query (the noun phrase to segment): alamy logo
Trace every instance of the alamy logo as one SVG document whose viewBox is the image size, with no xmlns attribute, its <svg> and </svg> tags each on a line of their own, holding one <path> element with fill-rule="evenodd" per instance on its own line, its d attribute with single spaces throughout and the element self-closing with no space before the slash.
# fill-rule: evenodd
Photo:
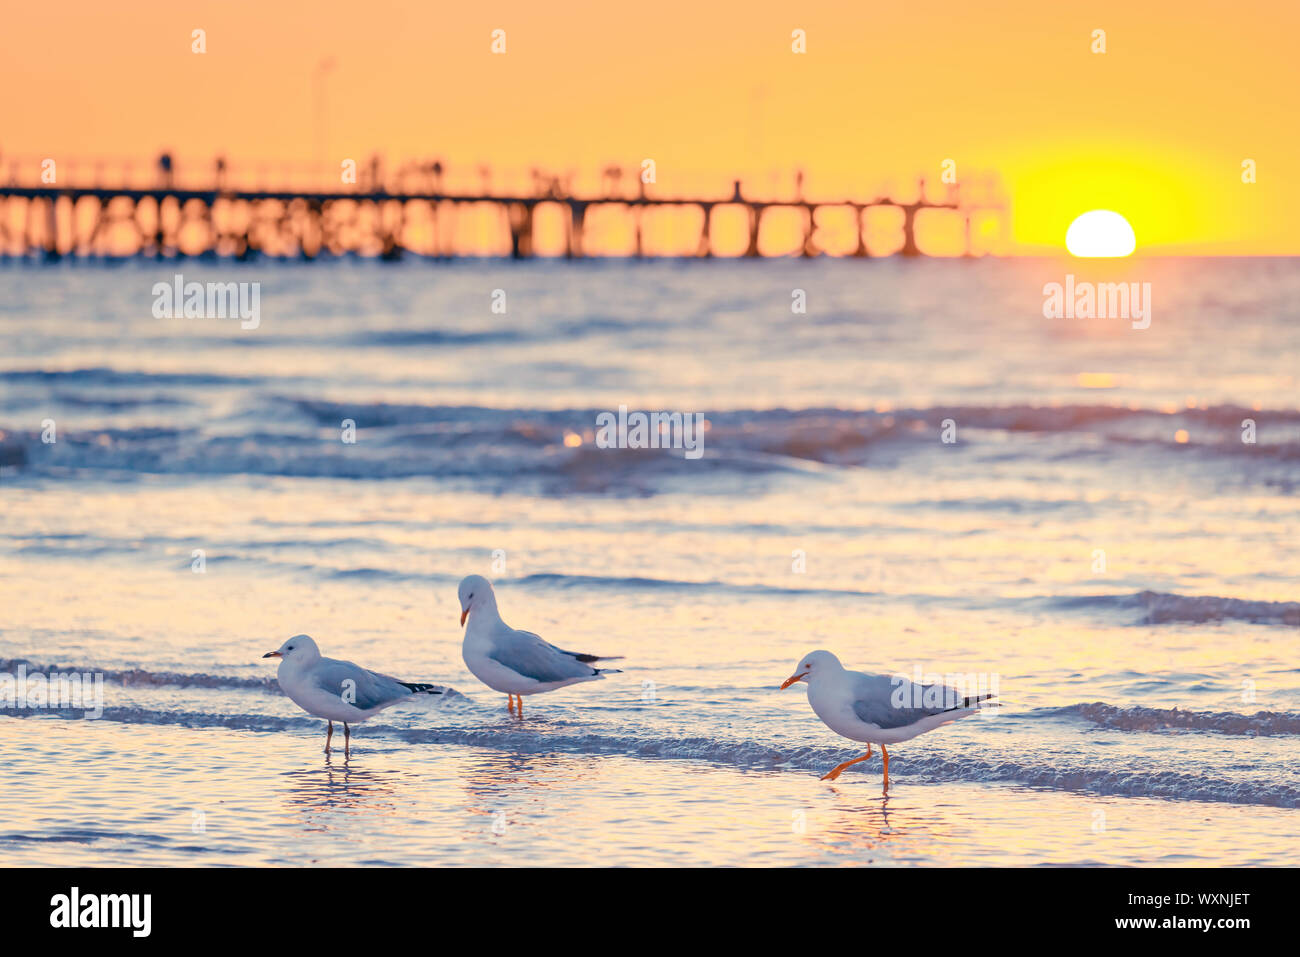
<svg viewBox="0 0 1300 957">
<path fill-rule="evenodd" d="M 176 274 L 171 283 L 159 282 L 154 284 L 151 291 L 154 298 L 152 313 L 155 318 L 241 318 L 240 328 L 247 330 L 257 329 L 260 323 L 260 282 L 185 282 L 182 274 Z"/>
<path fill-rule="evenodd" d="M 897 709 L 909 709 L 922 708 L 929 710 L 959 708 L 965 706 L 983 708 L 982 701 L 972 701 L 967 705 L 969 699 L 984 699 L 998 696 L 1000 677 L 999 673 L 964 673 L 940 675 L 922 672 L 920 667 L 916 666 L 911 677 L 897 673 L 891 679 L 891 705 Z"/>
<path fill-rule="evenodd" d="M 28 673 L 26 664 L 19 664 L 14 674 L 0 673 L 0 708 L 23 710 L 47 709 L 64 710 L 82 710 L 87 719 L 99 719 L 103 713 L 103 689 L 104 677 L 102 673 Z"/>
<path fill-rule="evenodd" d="M 1073 274 L 1067 274 L 1064 284 L 1049 281 L 1043 288 L 1044 301 L 1043 314 L 1044 318 L 1092 319 L 1120 318 L 1133 320 L 1132 329 L 1147 329 L 1150 325 L 1152 316 L 1151 283 L 1108 283 L 1076 282 Z"/>
<path fill-rule="evenodd" d="M 130 928 L 136 938 L 148 937 L 151 932 L 151 894 L 81 894 L 78 887 L 72 886 L 70 894 L 58 894 L 51 898 L 50 926 L 56 928 Z"/>
<path fill-rule="evenodd" d="M 685 459 L 697 459 L 702 457 L 705 426 L 704 413 L 628 412 L 627 405 L 620 405 L 617 414 L 608 411 L 599 413 L 596 418 L 597 433 L 595 441 L 598 448 L 655 449 L 685 449 Z"/>
</svg>

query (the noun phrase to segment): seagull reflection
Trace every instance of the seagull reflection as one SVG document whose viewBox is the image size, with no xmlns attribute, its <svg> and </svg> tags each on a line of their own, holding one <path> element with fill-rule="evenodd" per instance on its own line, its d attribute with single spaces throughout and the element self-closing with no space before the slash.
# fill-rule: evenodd
<svg viewBox="0 0 1300 957">
<path fill-rule="evenodd" d="M 936 809 L 920 807 L 909 803 L 898 804 L 889 796 L 880 796 L 863 802 L 858 797 L 860 791 L 832 786 L 829 790 L 836 796 L 837 802 L 824 826 L 816 827 L 809 823 L 806 838 L 810 843 L 831 854 L 850 856 L 870 862 L 864 855 L 873 852 L 883 852 L 890 863 L 904 863 L 915 854 L 918 860 L 932 857 L 936 847 L 955 846 L 958 840 L 957 829 L 952 820 Z"/>
<path fill-rule="evenodd" d="M 486 752 L 480 755 L 467 769 L 462 781 L 468 813 L 488 817 L 491 833 L 498 838 L 506 834 L 507 827 L 515 825 L 532 826 L 551 810 L 547 803 L 554 787 L 562 794 L 569 793 L 599 775 L 594 762 L 577 757 L 550 753 Z"/>
<path fill-rule="evenodd" d="M 572 787 L 592 778 L 599 773 L 597 763 L 574 756 L 551 753 L 494 752 L 482 753 L 469 767 L 463 781 L 463 789 L 467 795 L 479 799 L 517 793 L 526 796 L 538 790 L 548 790 L 554 786 Z"/>
<path fill-rule="evenodd" d="M 328 756 L 321 768 L 307 768 L 284 772 L 291 784 L 285 800 L 289 809 L 306 814 L 308 829 L 327 830 L 339 825 L 358 812 L 375 813 L 386 816 L 396 814 L 399 774 L 354 768 L 347 761 L 337 765 Z"/>
</svg>

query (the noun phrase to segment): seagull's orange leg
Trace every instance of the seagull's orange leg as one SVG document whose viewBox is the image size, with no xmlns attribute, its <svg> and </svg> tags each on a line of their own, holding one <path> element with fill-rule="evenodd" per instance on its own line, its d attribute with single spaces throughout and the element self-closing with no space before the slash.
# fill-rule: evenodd
<svg viewBox="0 0 1300 957">
<path fill-rule="evenodd" d="M 523 713 L 522 702 L 522 695 L 516 695 L 517 704 L 518 710 L 518 717 L 522 718 Z"/>
<path fill-rule="evenodd" d="M 514 694 L 508 694 L 508 709 L 511 714 L 515 713 L 514 712 Z"/>
<path fill-rule="evenodd" d="M 836 780 L 843 771 L 852 765 L 871 758 L 872 752 L 869 744 L 868 749 L 865 755 L 860 757 L 843 763 L 837 766 L 827 774 L 822 777 L 822 780 Z"/>
<path fill-rule="evenodd" d="M 889 756 L 883 744 L 881 746 L 881 750 L 883 757 L 884 770 L 883 777 L 883 792 L 887 793 L 888 787 L 888 774 Z"/>
<path fill-rule="evenodd" d="M 330 753 L 330 743 L 332 738 L 333 730 L 332 720 L 328 721 L 327 740 L 324 750 L 326 754 Z"/>
</svg>

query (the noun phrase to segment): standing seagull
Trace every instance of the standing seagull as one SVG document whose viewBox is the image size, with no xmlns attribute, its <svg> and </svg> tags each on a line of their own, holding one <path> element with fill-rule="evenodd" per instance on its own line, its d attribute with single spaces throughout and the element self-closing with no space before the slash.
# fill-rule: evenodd
<svg viewBox="0 0 1300 957">
<path fill-rule="evenodd" d="M 345 754 L 350 749 L 350 723 L 359 723 L 415 693 L 440 694 L 446 690 L 437 685 L 402 682 L 388 676 L 364 669 L 354 663 L 322 657 L 314 640 L 306 635 L 298 635 L 284 642 L 279 650 L 267 653 L 262 658 L 281 658 L 277 676 L 279 684 L 287 696 L 308 713 L 329 720 L 325 753 L 329 754 L 334 720 L 343 721 L 345 730 Z"/>
<path fill-rule="evenodd" d="M 899 743 L 973 713 L 977 704 L 993 695 L 961 697 L 956 690 L 945 686 L 919 685 L 887 675 L 870 675 L 845 669 L 837 657 L 828 651 L 817 650 L 804 657 L 793 674 L 780 686 L 784 689 L 801 680 L 808 683 L 808 700 L 815 713 L 830 729 L 847 738 L 868 744 L 867 753 L 861 757 L 842 763 L 823 776 L 822 780 L 835 780 L 848 767 L 871 757 L 871 743 L 879 744 L 884 764 L 884 789 L 887 793 L 889 755 L 884 745 Z"/>
<path fill-rule="evenodd" d="M 463 658 L 471 673 L 491 689 L 508 694 L 508 708 L 513 714 L 517 698 L 519 716 L 522 717 L 522 696 L 557 689 L 571 684 L 599 679 L 609 673 L 622 673 L 616 669 L 599 669 L 591 667 L 590 663 L 614 658 L 564 651 L 546 642 L 534 633 L 512 629 L 501 619 L 491 583 L 481 575 L 470 575 L 463 579 L 458 588 L 462 627 L 469 620 L 463 643 Z"/>
</svg>

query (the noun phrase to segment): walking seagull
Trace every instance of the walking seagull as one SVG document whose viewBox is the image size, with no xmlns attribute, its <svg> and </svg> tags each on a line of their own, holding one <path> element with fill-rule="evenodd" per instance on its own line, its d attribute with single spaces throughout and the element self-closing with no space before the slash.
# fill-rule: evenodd
<svg viewBox="0 0 1300 957">
<path fill-rule="evenodd" d="M 363 668 L 351 662 L 322 657 L 314 640 L 306 635 L 298 635 L 286 640 L 278 650 L 265 654 L 262 658 L 280 658 L 277 676 L 280 687 L 288 697 L 309 714 L 329 720 L 325 753 L 329 754 L 335 720 L 343 722 L 345 730 L 345 754 L 350 746 L 350 723 L 360 723 L 388 707 L 414 694 L 442 694 L 446 689 L 437 685 L 405 682 Z"/>
<path fill-rule="evenodd" d="M 861 757 L 841 763 L 823 776 L 822 780 L 835 780 L 848 767 L 871 757 L 871 744 L 880 745 L 884 770 L 883 788 L 887 793 L 889 757 L 885 745 L 899 743 L 973 713 L 979 702 L 991 698 L 992 694 L 963 697 L 954 689 L 939 685 L 916 685 L 902 678 L 886 675 L 870 675 L 845 669 L 837 657 L 828 651 L 817 650 L 804 657 L 792 675 L 783 682 L 781 690 L 803 680 L 808 684 L 808 700 L 815 713 L 830 729 L 847 738 L 868 744 L 867 752 Z"/>
<path fill-rule="evenodd" d="M 508 708 L 513 714 L 517 700 L 518 714 L 522 718 L 522 696 L 554 690 L 572 684 L 600 679 L 606 674 L 622 672 L 616 669 L 596 669 L 591 663 L 615 658 L 565 651 L 548 643 L 533 633 L 510 628 L 500 617 L 492 584 L 483 576 L 471 575 L 463 579 L 458 588 L 462 626 L 469 620 L 463 643 L 463 659 L 471 673 L 491 689 L 508 694 Z"/>
</svg>

